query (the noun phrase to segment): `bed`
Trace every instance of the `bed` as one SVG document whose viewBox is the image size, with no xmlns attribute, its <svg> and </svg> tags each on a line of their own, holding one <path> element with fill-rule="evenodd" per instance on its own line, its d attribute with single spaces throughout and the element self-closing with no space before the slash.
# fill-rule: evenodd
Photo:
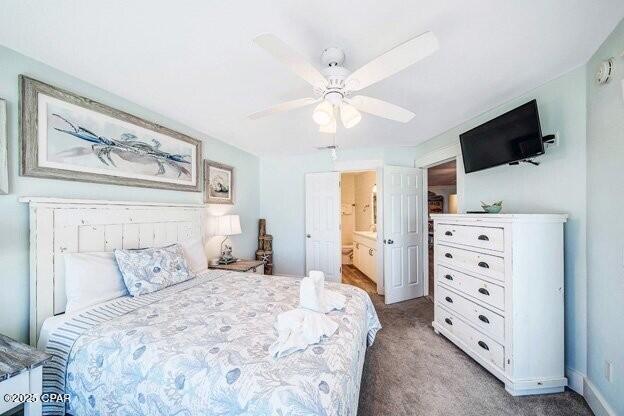
<svg viewBox="0 0 624 416">
<path fill-rule="evenodd" d="M 372 343 L 380 325 L 369 295 L 355 287 L 333 283 L 327 285 L 348 297 L 344 311 L 333 311 L 329 315 L 340 326 L 334 335 L 302 351 L 277 359 L 270 356 L 267 349 L 277 339 L 273 324 L 278 313 L 297 307 L 299 282 L 298 278 L 208 270 L 187 281 L 153 293 L 133 298 L 126 296 L 94 306 L 78 314 L 64 317 L 63 271 L 61 257 L 66 252 L 96 251 L 161 245 L 194 237 L 205 225 L 204 206 L 29 199 L 31 214 L 31 334 L 55 357 L 44 369 L 44 392 L 71 394 L 69 403 L 49 403 L 44 406 L 44 414 L 105 415 L 163 414 L 172 415 L 274 415 L 300 415 L 304 414 L 353 415 L 357 413 L 359 392 L 366 347 Z"/>
</svg>

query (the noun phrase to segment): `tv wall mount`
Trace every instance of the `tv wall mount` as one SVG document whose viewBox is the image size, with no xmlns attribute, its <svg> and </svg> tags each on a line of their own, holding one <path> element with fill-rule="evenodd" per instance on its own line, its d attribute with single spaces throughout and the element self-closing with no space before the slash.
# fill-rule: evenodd
<svg viewBox="0 0 624 416">
<path fill-rule="evenodd" d="M 524 159 L 509 163 L 509 165 L 518 165 L 522 162 L 523 163 L 527 163 L 535 166 L 539 166 L 540 164 L 541 163 L 530 159 Z M 556 141 L 556 136 L 552 134 L 544 136 L 543 136 L 542 140 L 544 144 L 554 144 Z"/>
</svg>

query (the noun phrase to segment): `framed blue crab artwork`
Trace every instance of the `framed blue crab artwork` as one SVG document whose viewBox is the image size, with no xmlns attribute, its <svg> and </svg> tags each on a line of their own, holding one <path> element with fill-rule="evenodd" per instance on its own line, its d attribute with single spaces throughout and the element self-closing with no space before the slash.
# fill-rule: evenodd
<svg viewBox="0 0 624 416">
<path fill-rule="evenodd" d="M 20 98 L 21 124 L 20 128 L 21 142 L 21 175 L 28 176 L 94 182 L 198 192 L 202 192 L 201 169 L 202 150 L 200 141 L 186 135 L 89 99 L 22 75 L 20 79 L 21 94 Z"/>
</svg>

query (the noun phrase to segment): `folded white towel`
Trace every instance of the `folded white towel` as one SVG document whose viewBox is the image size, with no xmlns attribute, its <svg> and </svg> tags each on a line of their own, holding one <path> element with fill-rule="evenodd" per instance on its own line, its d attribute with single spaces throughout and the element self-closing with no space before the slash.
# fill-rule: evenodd
<svg viewBox="0 0 624 416">
<path fill-rule="evenodd" d="M 319 312 L 326 313 L 335 309 L 344 309 L 346 302 L 346 297 L 342 294 L 324 289 L 324 281 L 325 277 L 323 271 L 310 271 L 310 276 L 303 278 L 300 284 L 300 307 Z"/>
<path fill-rule="evenodd" d="M 270 346 L 269 351 L 272 356 L 277 358 L 285 356 L 299 350 L 304 350 L 309 345 L 318 343 L 324 336 L 328 337 L 334 334 L 339 325 L 329 317 L 324 314 L 303 309 L 296 309 L 280 313 L 274 326 L 278 333 L 278 339 Z"/>
</svg>

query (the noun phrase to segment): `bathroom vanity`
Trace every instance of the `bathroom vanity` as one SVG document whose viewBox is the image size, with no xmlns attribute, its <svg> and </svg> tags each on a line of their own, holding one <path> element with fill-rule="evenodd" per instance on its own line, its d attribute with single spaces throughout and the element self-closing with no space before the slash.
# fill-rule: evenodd
<svg viewBox="0 0 624 416">
<path fill-rule="evenodd" d="M 377 233 L 372 231 L 353 231 L 353 265 L 373 281 L 377 284 Z"/>
</svg>

